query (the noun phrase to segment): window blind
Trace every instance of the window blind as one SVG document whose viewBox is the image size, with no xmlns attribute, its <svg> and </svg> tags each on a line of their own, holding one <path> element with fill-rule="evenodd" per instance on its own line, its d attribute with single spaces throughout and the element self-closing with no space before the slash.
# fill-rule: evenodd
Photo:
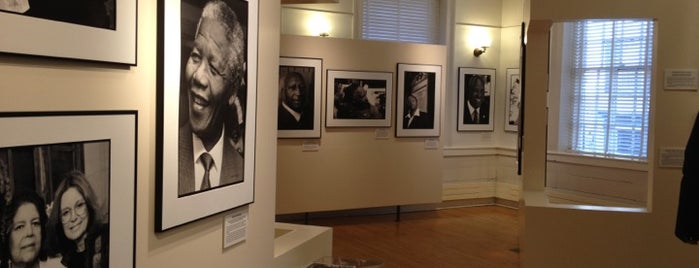
<svg viewBox="0 0 699 268">
<path fill-rule="evenodd" d="M 574 49 L 571 85 L 573 92 L 568 108 L 571 109 L 572 120 L 569 125 L 570 141 L 570 151 L 580 153 L 645 160 L 647 156 L 648 124 L 652 65 L 653 22 L 649 20 L 586 20 L 574 24 Z"/>
<path fill-rule="evenodd" d="M 439 35 L 439 0 L 363 0 L 362 31 L 362 35 L 363 39 L 422 43 L 438 43 Z"/>
</svg>

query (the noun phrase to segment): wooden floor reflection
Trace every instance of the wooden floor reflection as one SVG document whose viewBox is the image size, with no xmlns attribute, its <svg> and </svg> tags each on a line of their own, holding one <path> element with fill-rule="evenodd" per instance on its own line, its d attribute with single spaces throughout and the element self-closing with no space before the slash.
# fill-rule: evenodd
<svg viewBox="0 0 699 268">
<path fill-rule="evenodd" d="M 359 258 L 377 260 L 382 260 L 385 268 L 414 268 L 435 267 L 443 268 L 498 267 L 519 267 L 518 228 L 518 210 L 497 206 L 481 206 L 479 207 L 451 208 L 433 211 L 402 213 L 398 223 L 394 214 L 390 215 L 337 217 L 310 220 L 309 224 L 333 227 L 333 255 L 337 257 Z"/>
</svg>

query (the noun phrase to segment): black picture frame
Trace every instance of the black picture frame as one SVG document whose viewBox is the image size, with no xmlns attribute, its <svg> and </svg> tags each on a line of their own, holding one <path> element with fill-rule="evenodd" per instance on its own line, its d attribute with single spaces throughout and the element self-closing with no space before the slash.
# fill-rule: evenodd
<svg viewBox="0 0 699 268">
<path fill-rule="evenodd" d="M 0 134 L 0 179 L 4 186 L 1 203 L 10 203 L 6 208 L 13 207 L 12 200 L 40 199 L 45 205 L 48 219 L 45 228 L 47 241 L 52 241 L 51 237 L 65 236 L 60 218 L 64 207 L 68 208 L 72 205 L 60 204 L 70 188 L 76 188 L 90 208 L 85 212 L 91 220 L 87 224 L 88 236 L 100 238 L 84 242 L 86 246 L 96 250 L 101 247 L 99 259 L 109 262 L 102 264 L 111 267 L 135 267 L 136 231 L 136 191 L 137 111 L 70 111 L 66 112 L 0 112 L 0 128 L 4 129 Z M 66 248 L 63 244 L 46 242 L 49 255 L 47 267 L 59 263 L 64 254 L 70 254 L 71 247 Z M 12 192 L 9 202 L 6 195 L 8 191 Z M 71 183 L 63 183 L 70 177 Z"/>
<path fill-rule="evenodd" d="M 157 89 L 156 206 L 155 231 L 160 232 L 209 216 L 254 202 L 254 179 L 257 84 L 258 1 L 226 0 L 221 2 L 201 0 L 160 0 L 158 6 L 158 81 Z M 225 29 L 234 29 L 226 40 L 237 44 L 225 47 L 233 50 L 217 51 L 220 55 L 239 55 L 227 61 L 223 60 L 209 62 L 212 53 L 211 46 L 199 45 L 195 41 L 196 32 L 206 27 L 213 32 L 221 33 Z M 198 176 L 200 163 L 196 146 L 205 143 L 204 148 L 213 157 L 211 185 L 197 183 L 203 176 Z M 203 8 L 210 2 L 221 10 L 225 10 L 228 26 L 222 27 L 208 19 L 198 27 Z M 222 131 L 194 130 L 192 122 L 199 124 L 207 120 L 190 120 L 190 107 L 196 107 L 196 116 L 203 118 L 213 118 L 214 128 Z M 209 78 L 219 79 L 218 86 L 202 80 L 194 82 L 193 78 L 204 74 Z M 211 38 L 226 38 L 225 34 L 207 36 Z M 221 149 L 207 149 L 213 142 Z M 199 90 L 201 86 L 213 87 L 217 89 Z M 201 143 L 196 143 L 195 138 L 205 137 Z M 194 72 L 206 71 L 195 76 Z M 209 92 L 225 92 L 213 94 Z"/>
</svg>

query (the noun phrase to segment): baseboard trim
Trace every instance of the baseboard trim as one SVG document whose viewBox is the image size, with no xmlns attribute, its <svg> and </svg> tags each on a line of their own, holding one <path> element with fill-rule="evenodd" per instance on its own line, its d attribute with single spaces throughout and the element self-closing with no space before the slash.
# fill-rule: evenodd
<svg viewBox="0 0 699 268">
<path fill-rule="evenodd" d="M 359 216 L 365 216 L 395 214 L 397 211 L 397 206 L 387 206 L 385 207 L 365 208 L 342 210 L 314 212 L 301 213 L 283 214 L 276 215 L 276 222 L 283 222 L 298 223 L 313 219 L 342 217 Z M 486 206 L 495 205 L 515 209 L 519 208 L 519 202 L 495 197 L 488 198 L 479 198 L 455 200 L 448 200 L 440 203 L 426 204 L 400 205 L 400 213 L 418 212 L 454 208 L 465 207 Z"/>
</svg>

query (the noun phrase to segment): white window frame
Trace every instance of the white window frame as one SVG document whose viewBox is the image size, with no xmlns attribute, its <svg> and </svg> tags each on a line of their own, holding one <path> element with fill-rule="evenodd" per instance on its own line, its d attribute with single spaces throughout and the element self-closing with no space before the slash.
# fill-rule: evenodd
<svg viewBox="0 0 699 268">
<path fill-rule="evenodd" d="M 586 153 L 570 150 L 571 127 L 567 125 L 571 117 L 572 109 L 566 109 L 571 105 L 565 102 L 571 100 L 570 87 L 573 80 L 570 70 L 574 67 L 574 59 L 564 47 L 571 48 L 574 44 L 574 38 L 568 35 L 572 30 L 572 23 L 554 23 L 551 34 L 549 72 L 548 115 L 546 190 L 554 192 L 562 192 L 571 193 L 566 198 L 573 203 L 579 202 L 607 206 L 623 206 L 642 207 L 647 206 L 649 186 L 649 167 L 648 156 L 640 157 L 619 156 L 606 154 Z M 648 151 L 652 133 L 648 127 L 648 139 L 644 145 L 647 153 L 653 153 Z M 653 101 L 654 90 L 653 85 L 649 82 L 650 90 L 649 95 L 650 105 Z M 651 66 L 648 70 L 650 79 L 654 79 L 655 67 Z M 647 116 L 646 127 L 651 123 L 650 106 Z M 655 29 L 649 41 L 655 46 Z M 651 48 L 649 51 L 651 58 L 655 48 Z"/>
<path fill-rule="evenodd" d="M 653 37 L 653 20 L 642 20 L 650 25 L 646 32 L 648 37 L 645 43 L 639 47 L 646 49 L 639 53 L 645 55 L 645 60 L 639 60 L 640 65 L 620 64 L 619 60 L 612 62 L 606 58 L 602 60 L 594 60 L 602 64 L 585 64 L 584 54 L 587 53 L 589 58 L 592 53 L 582 52 L 585 48 L 576 48 L 576 42 L 583 42 L 580 36 L 576 39 L 576 27 L 581 23 L 599 23 L 604 20 L 588 20 L 584 22 L 569 23 L 563 33 L 563 60 L 561 74 L 560 110 L 558 151 L 601 158 L 624 159 L 642 162 L 646 161 L 648 144 L 651 90 Z M 621 129 L 629 129 L 634 134 L 632 148 L 633 152 L 623 150 L 626 140 L 619 140 L 616 134 Z M 626 73 L 634 71 L 642 75 L 624 81 L 641 83 L 642 88 L 634 87 L 628 87 L 624 88 L 615 84 L 624 79 L 619 73 Z M 594 99 L 584 92 L 581 88 L 584 83 L 588 85 L 586 89 L 588 93 L 591 88 L 604 94 L 596 94 Z M 589 86 L 591 81 L 584 82 L 583 78 L 586 74 L 596 78 L 597 83 L 594 88 Z M 591 143 L 589 137 L 586 141 L 583 136 L 595 133 L 601 142 Z M 623 102 L 633 95 L 629 92 L 629 88 L 633 88 L 636 97 L 642 101 Z M 616 56 L 608 51 L 610 46 L 619 46 L 615 41 L 608 39 L 610 45 L 604 48 L 607 55 Z M 601 108 L 585 108 L 583 103 L 591 100 Z M 597 133 L 582 130 L 592 125 L 602 130 Z M 590 49 L 599 49 L 593 46 L 602 42 L 590 41 Z M 621 121 L 623 117 L 638 118 L 634 121 Z M 596 72 L 604 75 L 589 75 Z M 618 117 L 618 124 L 614 121 Z M 630 126 L 630 122 L 637 125 Z M 591 123 L 585 126 L 584 122 Z M 626 94 L 621 90 L 627 90 Z"/>
</svg>

